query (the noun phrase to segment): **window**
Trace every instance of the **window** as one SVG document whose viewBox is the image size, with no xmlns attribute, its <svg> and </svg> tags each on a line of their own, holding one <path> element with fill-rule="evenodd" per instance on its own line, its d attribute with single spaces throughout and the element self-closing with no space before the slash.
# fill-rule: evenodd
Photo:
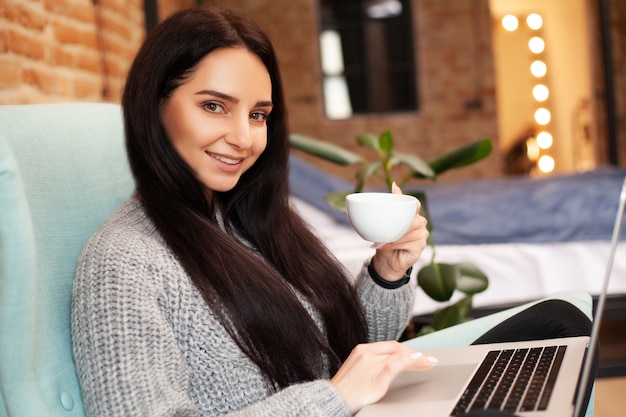
<svg viewBox="0 0 626 417">
<path fill-rule="evenodd" d="M 344 119 L 356 114 L 380 113 L 417 110 L 417 83 L 416 79 L 412 20 L 410 0 L 320 0 L 321 20 L 320 44 L 322 63 L 324 101 L 326 114 L 331 119 Z"/>
</svg>

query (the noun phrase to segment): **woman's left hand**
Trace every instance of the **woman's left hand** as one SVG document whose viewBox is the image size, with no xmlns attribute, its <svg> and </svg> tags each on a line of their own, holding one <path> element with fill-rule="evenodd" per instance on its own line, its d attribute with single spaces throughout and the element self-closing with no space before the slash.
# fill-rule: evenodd
<svg viewBox="0 0 626 417">
<path fill-rule="evenodd" d="M 407 232 L 397 241 L 383 244 L 374 244 L 373 247 L 377 249 L 372 261 L 374 268 L 378 274 L 386 280 L 391 281 L 395 281 L 401 279 L 405 274 L 407 270 L 417 262 L 426 245 L 429 234 L 426 219 L 419 214 L 421 206 L 418 200 L 418 207 L 411 226 Z M 392 187 L 392 193 L 398 194 L 402 194 L 400 188 L 394 183 Z"/>
</svg>

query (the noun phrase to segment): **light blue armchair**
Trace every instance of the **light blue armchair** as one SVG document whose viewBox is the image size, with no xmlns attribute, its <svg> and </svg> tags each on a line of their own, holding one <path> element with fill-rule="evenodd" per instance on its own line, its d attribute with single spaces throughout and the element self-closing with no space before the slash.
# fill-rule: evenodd
<svg viewBox="0 0 626 417">
<path fill-rule="evenodd" d="M 84 416 L 78 381 L 73 364 L 70 336 L 70 307 L 72 282 L 76 260 L 85 241 L 95 230 L 133 190 L 133 181 L 125 156 L 121 111 L 118 105 L 74 103 L 62 104 L 0 106 L 0 416 Z"/>
<path fill-rule="evenodd" d="M 133 181 L 125 156 L 121 110 L 118 105 L 89 103 L 0 106 L 0 416 L 77 417 L 85 415 L 71 350 L 70 323 L 71 288 L 76 260 L 85 241 L 119 204 L 133 192 Z M 468 344 L 485 331 L 516 311 L 507 311 L 407 342 L 417 349 Z M 562 295 L 590 316 L 591 300 L 585 293 L 570 293 Z M 592 415 L 593 404 L 587 414 Z"/>
</svg>

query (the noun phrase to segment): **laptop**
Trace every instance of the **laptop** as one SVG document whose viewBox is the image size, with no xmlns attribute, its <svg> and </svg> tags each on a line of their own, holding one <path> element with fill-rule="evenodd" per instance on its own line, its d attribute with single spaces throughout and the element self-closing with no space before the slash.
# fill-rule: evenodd
<svg viewBox="0 0 626 417">
<path fill-rule="evenodd" d="M 520 417 L 579 417 L 584 415 L 586 388 L 595 381 L 591 376 L 591 369 L 599 334 L 600 326 L 616 249 L 620 235 L 626 199 L 626 177 L 621 190 L 603 285 L 595 309 L 591 335 L 578 337 L 533 341 L 513 342 L 424 350 L 423 354 L 437 357 L 439 361 L 435 367 L 426 372 L 403 372 L 393 382 L 388 392 L 379 402 L 366 406 L 357 413 L 357 417 L 419 416 L 436 417 L 463 416 L 476 409 L 499 409 Z"/>
</svg>

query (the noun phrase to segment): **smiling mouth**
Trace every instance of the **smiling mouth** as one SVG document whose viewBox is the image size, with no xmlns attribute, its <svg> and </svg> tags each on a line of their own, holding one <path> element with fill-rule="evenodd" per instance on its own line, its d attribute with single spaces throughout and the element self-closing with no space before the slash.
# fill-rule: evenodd
<svg viewBox="0 0 626 417">
<path fill-rule="evenodd" d="M 240 163 L 242 159 L 234 159 L 230 158 L 220 155 L 209 153 L 209 157 L 210 156 L 219 161 L 229 165 L 236 165 Z"/>
</svg>

